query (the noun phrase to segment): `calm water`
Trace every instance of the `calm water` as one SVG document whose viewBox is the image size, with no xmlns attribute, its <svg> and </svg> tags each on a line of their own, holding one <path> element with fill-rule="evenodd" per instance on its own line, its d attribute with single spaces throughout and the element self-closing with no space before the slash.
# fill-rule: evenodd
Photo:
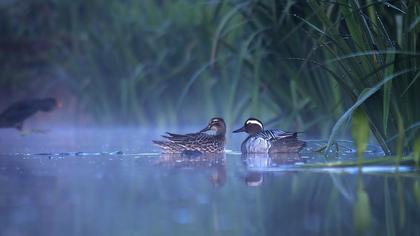
<svg viewBox="0 0 420 236">
<path fill-rule="evenodd" d="M 150 138 L 158 138 L 157 132 L 140 132 L 126 129 L 112 130 L 76 130 L 68 129 L 21 137 L 12 130 L 0 130 L 0 235 L 197 235 L 350 235 L 362 232 L 369 235 L 420 235 L 420 172 L 403 166 L 398 173 L 392 167 L 365 167 L 361 172 L 354 168 L 336 169 L 305 169 L 305 163 L 326 162 L 326 157 L 313 155 L 307 150 L 301 155 L 263 156 L 242 156 L 237 153 L 242 136 L 234 136 L 228 147 L 228 153 L 223 155 L 212 155 L 195 158 L 159 155 L 157 149 L 151 145 Z M 339 159 L 353 159 L 349 148 Z M 372 156 L 381 155 L 371 146 Z"/>
</svg>

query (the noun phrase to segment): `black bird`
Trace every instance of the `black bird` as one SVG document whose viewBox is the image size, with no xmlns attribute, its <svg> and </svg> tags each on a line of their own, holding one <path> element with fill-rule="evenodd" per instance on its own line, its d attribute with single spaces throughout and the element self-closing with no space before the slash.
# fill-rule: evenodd
<svg viewBox="0 0 420 236">
<path fill-rule="evenodd" d="M 45 112 L 49 112 L 60 106 L 55 98 L 45 98 L 43 99 L 33 99 L 23 100 L 15 103 L 11 105 L 3 111 L 0 115 L 0 128 L 15 128 L 22 131 L 24 121 L 39 111 Z"/>
</svg>

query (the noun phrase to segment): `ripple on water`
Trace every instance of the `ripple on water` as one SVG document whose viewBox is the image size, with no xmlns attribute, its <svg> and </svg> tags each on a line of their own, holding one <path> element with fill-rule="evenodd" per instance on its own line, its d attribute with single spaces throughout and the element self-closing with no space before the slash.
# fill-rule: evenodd
<svg viewBox="0 0 420 236">
<path fill-rule="evenodd" d="M 348 173 L 355 173 L 360 171 L 366 173 L 385 172 L 389 173 L 394 172 L 405 172 L 414 171 L 414 168 L 403 166 L 399 168 L 392 166 L 372 166 L 360 168 L 354 167 L 332 167 L 328 166 L 329 161 L 351 162 L 355 162 L 355 148 L 351 141 L 342 140 L 337 142 L 337 148 L 330 149 L 327 153 L 335 153 L 335 156 L 325 156 L 324 152 L 314 152 L 324 145 L 325 146 L 326 142 L 317 140 L 307 140 L 307 145 L 300 155 L 290 156 L 292 154 L 286 154 L 286 157 L 272 157 L 268 154 L 262 155 L 256 155 L 252 158 L 248 158 L 239 152 L 229 149 L 224 150 L 227 156 L 236 157 L 240 155 L 245 162 L 247 168 L 251 170 L 272 172 L 273 171 L 283 172 L 286 171 L 300 171 Z M 146 157 L 154 159 L 162 155 L 158 152 L 148 152 L 130 153 L 120 150 L 113 150 L 108 152 L 85 152 L 81 151 L 69 152 L 43 152 L 31 154 L 29 153 L 16 153 L 15 156 L 23 156 L 23 158 L 44 157 L 51 159 L 74 158 L 100 158 L 104 157 L 106 161 L 122 160 L 122 158 L 139 158 Z M 369 144 L 365 154 L 365 159 L 369 160 L 384 156 L 384 154 L 377 145 Z M 207 163 L 207 167 L 211 167 L 215 164 L 221 164 L 217 161 Z M 188 159 L 188 163 L 202 160 L 203 158 Z M 175 159 L 174 163 L 184 163 L 185 159 Z M 318 164 L 322 165 L 308 168 L 308 164 Z M 94 164 L 95 162 L 88 162 Z"/>
</svg>

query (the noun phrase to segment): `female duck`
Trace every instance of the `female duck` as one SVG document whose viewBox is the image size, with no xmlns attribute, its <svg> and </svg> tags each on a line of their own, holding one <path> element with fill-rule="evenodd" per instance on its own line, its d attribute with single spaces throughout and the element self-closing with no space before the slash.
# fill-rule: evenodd
<svg viewBox="0 0 420 236">
<path fill-rule="evenodd" d="M 219 153 L 224 151 L 225 141 L 226 126 L 224 120 L 221 118 L 215 117 L 210 120 L 206 128 L 196 133 L 184 134 L 185 135 L 179 134 L 167 133 L 167 135 L 161 136 L 167 139 L 166 141 L 152 141 L 161 148 L 163 153 L 184 153 L 189 152 L 212 153 Z M 210 130 L 214 130 L 214 134 L 210 134 L 204 133 Z"/>
<path fill-rule="evenodd" d="M 283 153 L 287 152 L 290 153 L 294 152 L 298 152 L 305 146 L 305 142 L 298 139 L 297 136 L 298 132 L 286 132 L 278 129 L 270 130 L 264 130 L 262 122 L 254 118 L 250 118 L 245 122 L 244 126 L 237 130 L 233 131 L 235 133 L 241 132 L 245 132 L 250 135 L 242 142 L 241 149 L 241 153 Z"/>
</svg>

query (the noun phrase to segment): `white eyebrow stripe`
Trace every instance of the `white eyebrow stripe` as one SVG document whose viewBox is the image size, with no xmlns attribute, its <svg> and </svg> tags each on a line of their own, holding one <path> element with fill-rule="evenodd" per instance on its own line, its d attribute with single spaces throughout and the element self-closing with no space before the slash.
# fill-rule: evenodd
<svg viewBox="0 0 420 236">
<path fill-rule="evenodd" d="M 260 126 L 262 129 L 263 127 L 262 123 L 256 120 L 249 120 L 245 123 L 248 125 L 249 124 L 256 124 Z"/>
</svg>

